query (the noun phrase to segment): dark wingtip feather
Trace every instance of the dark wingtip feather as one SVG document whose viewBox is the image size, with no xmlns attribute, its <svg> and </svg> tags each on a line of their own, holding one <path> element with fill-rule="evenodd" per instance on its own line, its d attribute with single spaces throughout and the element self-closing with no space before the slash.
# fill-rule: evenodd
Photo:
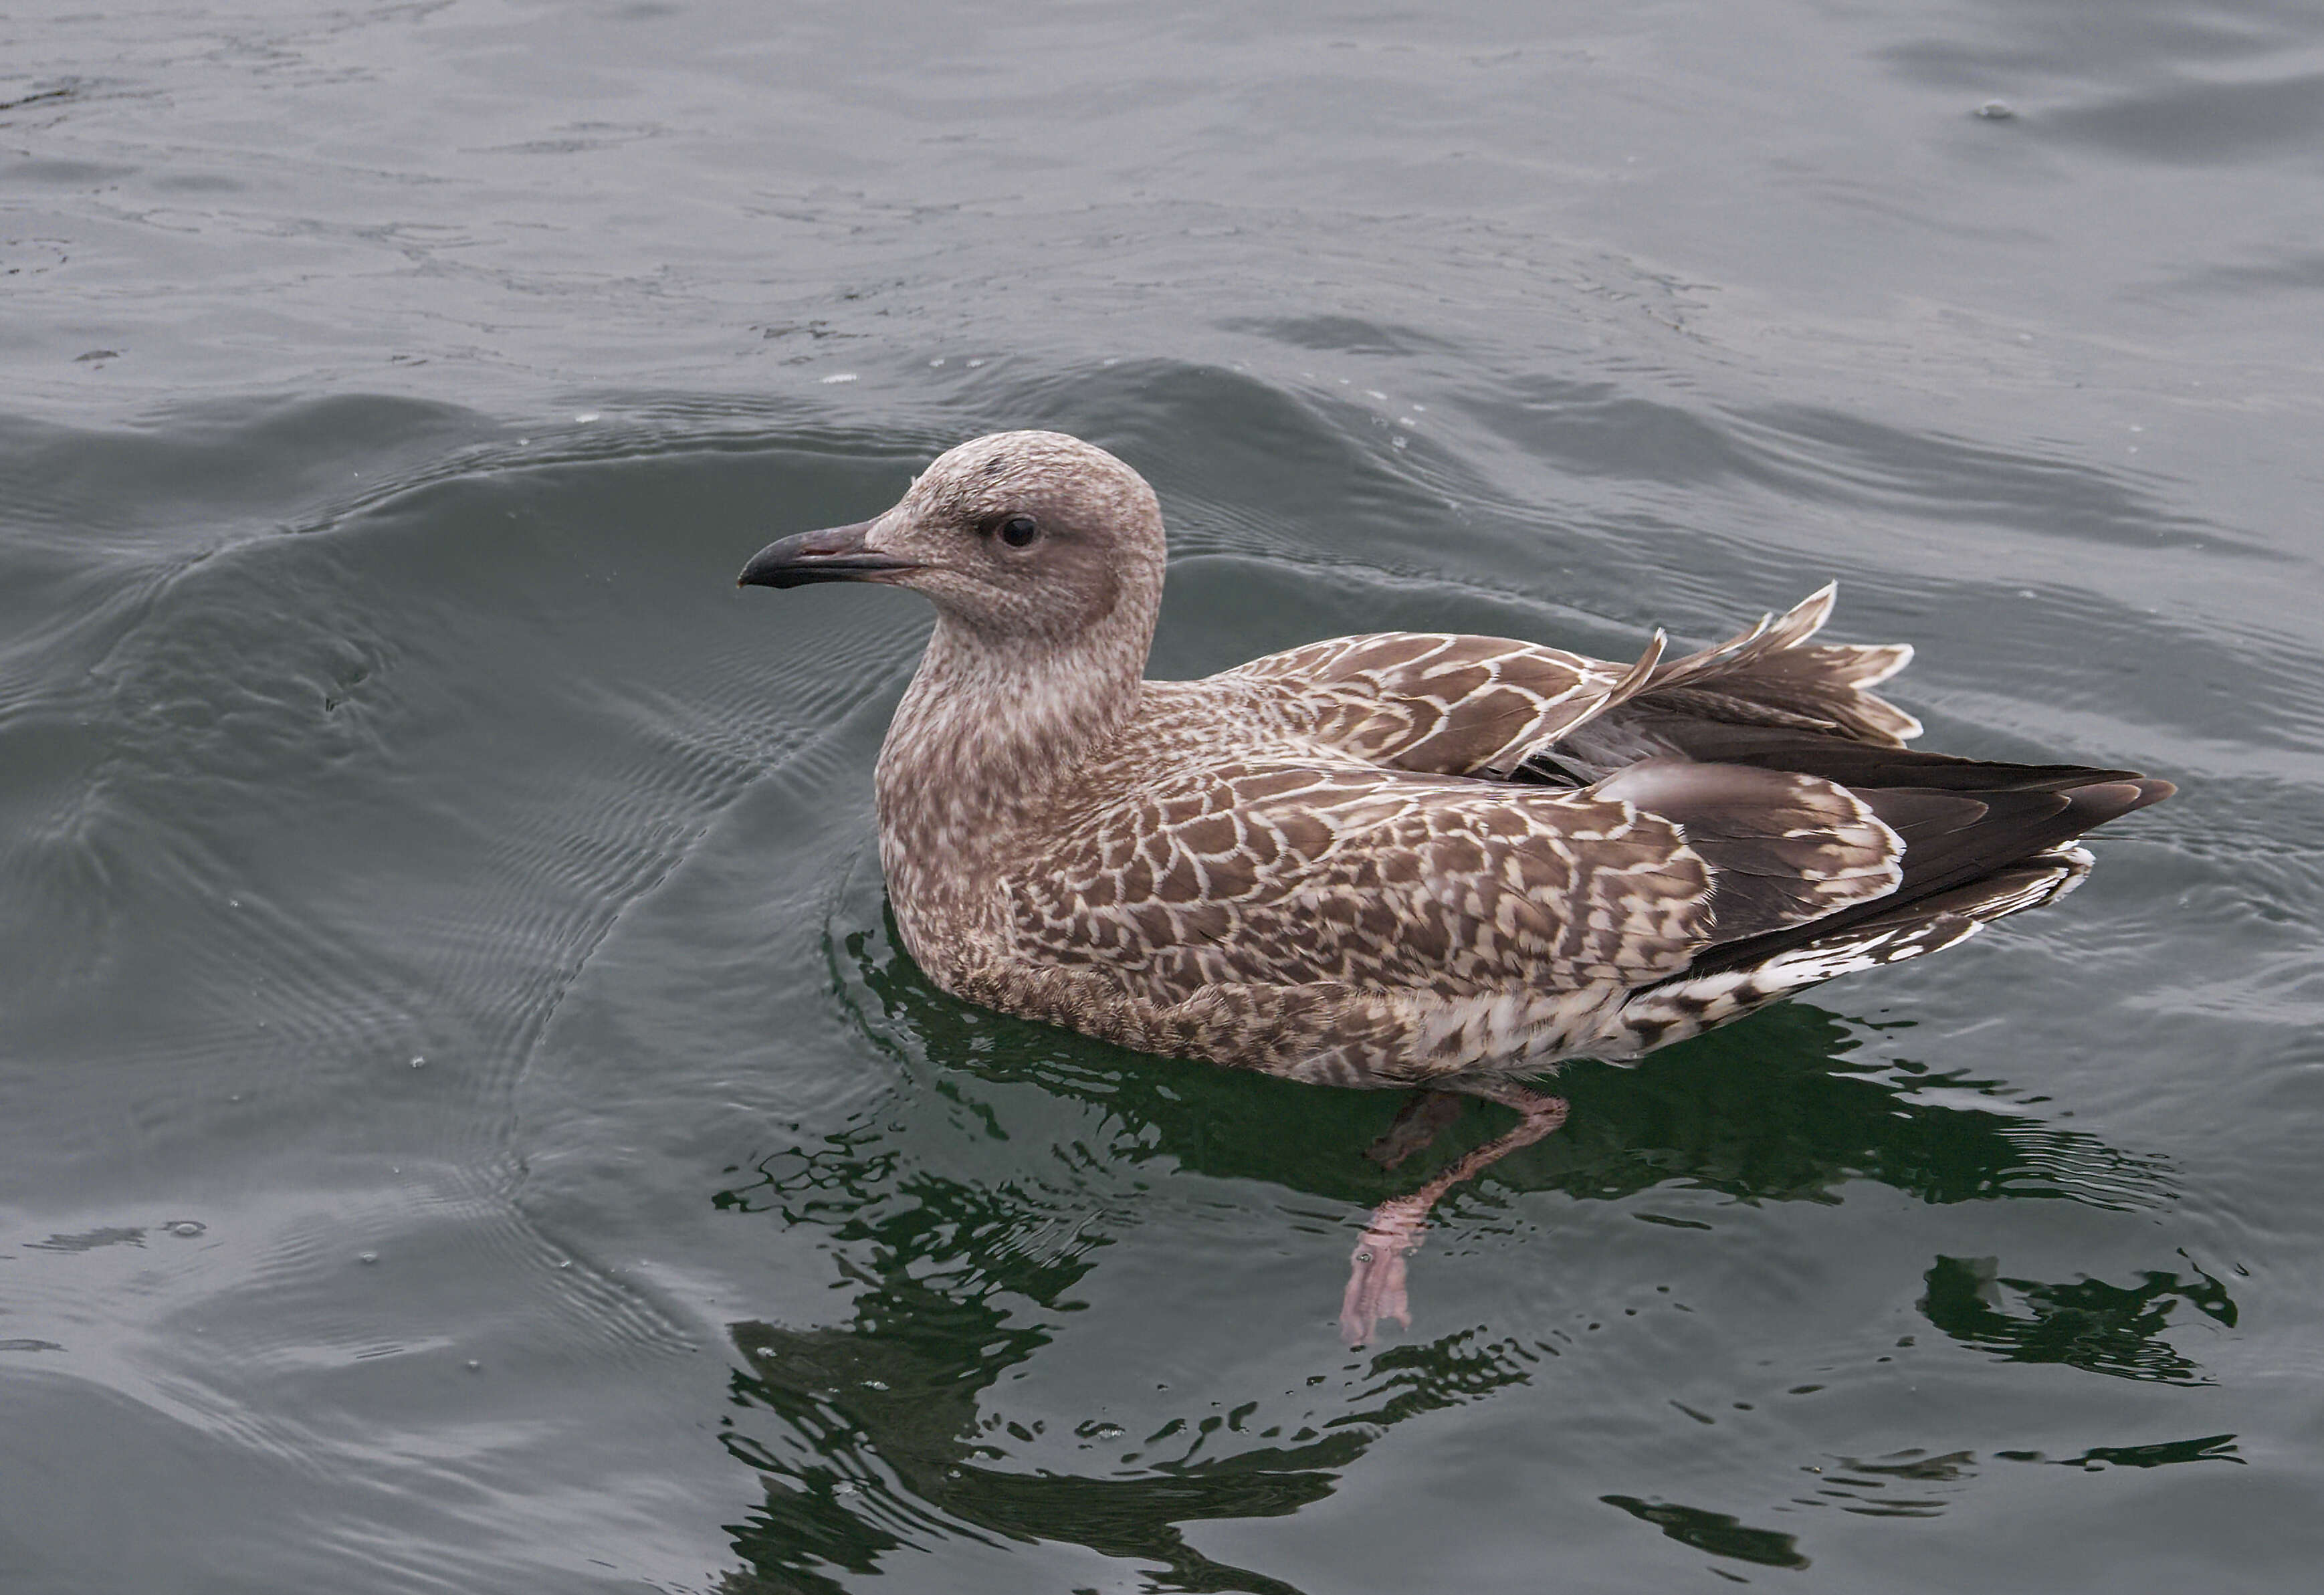
<svg viewBox="0 0 2324 1595">
<path fill-rule="evenodd" d="M 2156 778 L 2138 778 L 2126 780 L 2096 783 L 2069 788 L 2070 811 L 2083 829 L 2091 828 L 2175 795 L 2174 784 Z"/>
<path fill-rule="evenodd" d="M 1750 934 L 1705 947 L 1679 979 L 1763 963 L 1784 954 L 1891 919 L 1908 926 L 1954 902 L 1999 901 L 2015 894 L 2024 869 L 2054 875 L 2056 867 L 2041 856 L 2116 818 L 2174 795 L 2172 782 L 2124 772 L 1984 764 L 1888 750 L 1870 750 L 1870 755 L 1889 762 L 1898 773 L 1936 777 L 1945 787 L 1854 787 L 1849 789 L 1904 841 L 1901 880 L 1894 893 L 1801 925 Z M 1984 777 L 1984 789 L 1969 788 L 1969 779 Z"/>
</svg>

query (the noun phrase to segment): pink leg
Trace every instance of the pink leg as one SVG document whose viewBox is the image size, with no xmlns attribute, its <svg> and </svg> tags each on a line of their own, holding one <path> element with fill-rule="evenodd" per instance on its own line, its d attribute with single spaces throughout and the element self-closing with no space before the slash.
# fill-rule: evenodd
<svg viewBox="0 0 2324 1595">
<path fill-rule="evenodd" d="M 1542 1095 L 1508 1082 L 1461 1083 L 1452 1089 L 1496 1101 L 1521 1113 L 1517 1127 L 1468 1154 L 1411 1194 L 1388 1201 L 1377 1208 L 1353 1252 L 1351 1277 L 1343 1296 L 1340 1325 L 1343 1341 L 1351 1350 L 1370 1341 L 1382 1318 L 1409 1327 L 1406 1258 L 1420 1243 L 1427 1213 L 1445 1193 L 1508 1154 L 1545 1138 L 1563 1124 L 1569 1110 L 1564 1099 Z"/>
</svg>

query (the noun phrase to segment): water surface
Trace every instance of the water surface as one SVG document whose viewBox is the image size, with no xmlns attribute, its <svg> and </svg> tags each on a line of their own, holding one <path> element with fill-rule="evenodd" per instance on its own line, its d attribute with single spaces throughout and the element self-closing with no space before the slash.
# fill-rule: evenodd
<svg viewBox="0 0 2324 1595">
<path fill-rule="evenodd" d="M 2315 1131 L 2324 1110 L 2324 677 L 2318 645 L 2324 11 L 2246 4 L 1312 7 L 1277 20 L 1229 7 L 247 3 L 0 19 L 0 1580 L 12 1590 L 2283 1590 L 2313 1577 L 2324 1468 Z M 1413 1265 L 1412 1330 L 1351 1354 L 1333 1328 L 1346 1257 L 1368 1207 L 1419 1182 L 1360 1158 L 1398 1103 L 1138 1056 L 964 1008 L 934 991 L 895 945 L 871 848 L 870 765 L 928 622 L 904 595 L 734 592 L 733 571 L 772 536 L 872 513 L 959 438 L 1016 425 L 1066 429 L 1120 452 L 1157 484 L 1174 537 L 1157 673 L 1191 674 L 1347 630 L 1460 627 L 1632 656 L 1654 624 L 1703 641 L 1838 576 L 1840 637 L 1919 645 L 1898 695 L 1948 751 L 2141 767 L 2183 794 L 2107 832 L 2085 890 L 1941 958 L 1838 984 L 1627 1070 L 1572 1067 L 1570 1123 L 1450 1200 Z M 1506 1121 L 1480 1107 L 1428 1158 L 1450 1159 Z"/>
</svg>

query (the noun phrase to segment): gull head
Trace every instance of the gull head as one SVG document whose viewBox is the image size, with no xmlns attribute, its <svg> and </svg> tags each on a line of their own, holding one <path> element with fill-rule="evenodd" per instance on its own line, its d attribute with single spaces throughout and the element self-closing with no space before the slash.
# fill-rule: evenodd
<svg viewBox="0 0 2324 1595">
<path fill-rule="evenodd" d="M 737 585 L 784 588 L 826 581 L 865 581 L 914 588 L 930 597 L 946 621 L 995 639 L 1067 644 L 1114 622 L 1148 629 L 1158 603 L 1165 554 L 1161 515 L 1154 492 L 1136 471 L 1105 450 L 1059 432 L 1016 431 L 982 436 L 954 447 L 928 466 L 895 506 L 871 521 L 791 536 L 761 549 L 743 568 Z"/>
</svg>

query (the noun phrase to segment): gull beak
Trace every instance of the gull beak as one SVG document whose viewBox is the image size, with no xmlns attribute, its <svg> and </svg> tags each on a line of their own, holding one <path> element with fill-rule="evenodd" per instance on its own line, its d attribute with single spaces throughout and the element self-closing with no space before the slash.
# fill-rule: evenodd
<svg viewBox="0 0 2324 1595">
<path fill-rule="evenodd" d="M 922 568 L 917 562 L 871 550 L 865 541 L 880 522 L 876 520 L 845 526 L 807 532 L 772 543 L 751 558 L 738 576 L 737 586 L 758 585 L 782 589 L 820 582 L 878 579 Z"/>
</svg>

